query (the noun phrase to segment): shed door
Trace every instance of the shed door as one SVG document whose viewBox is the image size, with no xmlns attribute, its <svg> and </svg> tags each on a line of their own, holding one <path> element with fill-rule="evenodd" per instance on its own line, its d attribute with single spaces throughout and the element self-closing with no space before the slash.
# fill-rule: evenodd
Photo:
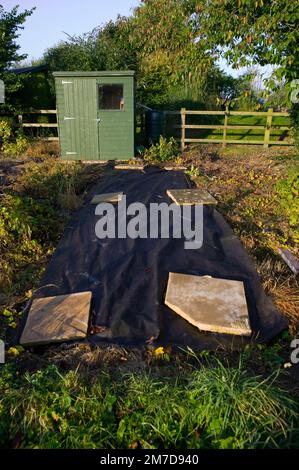
<svg viewBox="0 0 299 470">
<path fill-rule="evenodd" d="M 64 90 L 64 117 L 63 115 L 64 124 L 63 128 L 65 145 L 64 146 L 65 158 L 73 159 L 92 160 L 99 160 L 98 123 L 97 108 L 96 79 L 87 77 L 87 78 L 78 77 L 78 78 L 71 77 L 71 78 L 62 79 L 62 83 Z"/>
<path fill-rule="evenodd" d="M 128 159 L 134 157 L 134 84 L 132 79 L 125 79 L 122 77 L 113 76 L 115 77 L 105 77 L 97 79 L 97 91 L 98 117 L 99 147 L 100 159 L 106 160 L 111 159 Z"/>
</svg>

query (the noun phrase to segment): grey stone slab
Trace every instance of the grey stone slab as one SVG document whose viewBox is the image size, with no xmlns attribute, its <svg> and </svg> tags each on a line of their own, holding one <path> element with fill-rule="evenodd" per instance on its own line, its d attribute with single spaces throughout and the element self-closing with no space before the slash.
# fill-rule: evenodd
<svg viewBox="0 0 299 470">
<path fill-rule="evenodd" d="M 206 204 L 217 204 L 216 199 L 209 193 L 205 190 L 201 189 L 167 189 L 167 195 L 178 205 L 185 205 Z"/>
<path fill-rule="evenodd" d="M 175 170 L 173 171 L 180 170 L 187 170 L 187 167 L 185 166 L 176 165 L 170 166 L 172 165 L 168 165 L 163 167 L 164 170 L 170 171 Z"/>
<path fill-rule="evenodd" d="M 169 277 L 165 301 L 166 305 L 189 322 L 201 330 L 214 332 L 248 336 L 252 334 L 249 322 L 248 311 L 243 282 L 239 281 L 219 279 L 208 276 L 199 276 L 174 273 L 169 273 Z"/>
<path fill-rule="evenodd" d="M 291 270 L 296 276 L 299 272 L 299 260 L 290 250 L 282 248 L 278 248 L 278 252 L 279 254 Z"/>
<path fill-rule="evenodd" d="M 143 169 L 147 166 L 146 165 L 134 164 L 116 164 L 114 168 L 118 170 L 145 170 Z"/>
<path fill-rule="evenodd" d="M 106 202 L 107 203 L 115 203 L 120 202 L 123 196 L 123 193 L 121 192 L 117 192 L 119 193 L 111 193 L 95 195 L 92 199 L 91 202 L 91 204 L 97 204 Z"/>
<path fill-rule="evenodd" d="M 79 293 L 34 299 L 31 306 L 28 316 L 27 321 L 20 340 L 20 344 L 27 345 L 36 345 L 85 338 L 87 334 L 89 318 L 91 298 L 91 292 L 84 292 Z"/>
</svg>

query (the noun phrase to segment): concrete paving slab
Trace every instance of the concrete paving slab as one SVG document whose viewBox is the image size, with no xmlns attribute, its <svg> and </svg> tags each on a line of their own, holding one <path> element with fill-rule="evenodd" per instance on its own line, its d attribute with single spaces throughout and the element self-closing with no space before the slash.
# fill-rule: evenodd
<svg viewBox="0 0 299 470">
<path fill-rule="evenodd" d="M 115 203 L 120 202 L 123 196 L 123 193 L 121 192 L 117 193 L 111 193 L 95 195 L 92 199 L 90 203 L 93 204 L 97 204 L 105 202 L 110 203 Z"/>
<path fill-rule="evenodd" d="M 201 330 L 206 331 L 239 335 L 250 336 L 252 332 L 250 327 L 246 300 L 243 281 L 218 279 L 207 276 L 199 276 L 174 273 L 169 273 L 169 277 L 165 301 L 165 304 L 189 322 Z"/>
<path fill-rule="evenodd" d="M 20 344 L 25 345 L 36 345 L 85 338 L 87 334 L 89 318 L 91 298 L 91 292 L 84 292 L 79 293 L 34 299 L 31 306 L 28 316 L 27 321 L 20 340 Z"/>
<path fill-rule="evenodd" d="M 167 189 L 167 195 L 178 205 L 184 205 L 207 204 L 217 204 L 216 199 L 209 193 L 205 190 L 201 189 Z"/>
<path fill-rule="evenodd" d="M 168 166 L 164 166 L 163 169 L 169 171 L 175 170 L 173 171 L 182 170 L 187 170 L 187 167 L 186 166 L 174 165 L 173 166 L 169 165 Z"/>
<path fill-rule="evenodd" d="M 147 166 L 145 165 L 135 164 L 129 165 L 131 164 L 116 164 L 114 168 L 118 170 L 145 170 L 143 169 Z"/>
</svg>

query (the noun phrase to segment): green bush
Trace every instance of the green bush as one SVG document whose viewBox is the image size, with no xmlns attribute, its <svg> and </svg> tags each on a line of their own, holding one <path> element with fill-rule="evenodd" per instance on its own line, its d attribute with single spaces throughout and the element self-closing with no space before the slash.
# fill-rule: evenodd
<svg viewBox="0 0 299 470">
<path fill-rule="evenodd" d="M 150 148 L 145 150 L 144 155 L 144 160 L 154 163 L 165 162 L 173 159 L 179 154 L 179 149 L 177 143 L 173 137 L 168 140 L 162 136 L 160 136 L 159 143 L 150 145 Z"/>
</svg>

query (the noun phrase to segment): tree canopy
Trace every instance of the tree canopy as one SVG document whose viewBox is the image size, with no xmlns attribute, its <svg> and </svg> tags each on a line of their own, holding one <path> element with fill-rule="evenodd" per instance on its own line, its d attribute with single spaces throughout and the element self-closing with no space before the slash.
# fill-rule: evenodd
<svg viewBox="0 0 299 470">
<path fill-rule="evenodd" d="M 297 30 L 298 12 L 298 3 L 291 0 L 141 0 L 139 5 L 130 17 L 121 17 L 80 36 L 70 37 L 47 50 L 42 60 L 47 63 L 52 71 L 61 70 L 135 70 L 137 79 L 137 99 L 144 104 L 155 107 L 175 107 L 183 104 L 214 107 L 216 103 L 227 101 L 246 91 L 250 83 L 243 78 L 235 79 L 223 72 L 217 64 L 219 58 L 224 57 L 235 67 L 257 64 L 262 65 L 270 64 L 275 66 L 275 78 L 288 84 L 298 74 L 298 34 Z M 26 54 L 20 54 L 17 39 L 27 17 L 32 14 L 33 9 L 20 12 L 17 6 L 7 13 L 0 4 L 0 74 L 6 72 L 6 80 L 11 88 L 17 88 L 19 81 L 7 74 L 7 70 L 17 61 L 24 60 Z"/>
<path fill-rule="evenodd" d="M 19 54 L 20 46 L 17 42 L 17 38 L 19 37 L 19 30 L 23 29 L 23 25 L 28 17 L 33 13 L 34 9 L 19 12 L 19 7 L 17 6 L 10 11 L 5 11 L 3 6 L 0 3 L 0 78 L 4 79 L 6 96 L 9 104 L 11 93 L 14 93 L 22 87 L 22 78 L 8 72 L 11 66 L 17 62 L 26 59 L 27 54 Z"/>
<path fill-rule="evenodd" d="M 110 22 L 102 27 L 96 28 L 90 33 L 76 37 L 70 37 L 65 41 L 49 49 L 43 58 L 50 66 L 51 70 L 99 70 L 132 69 L 136 71 L 137 83 L 137 100 L 149 106 L 158 107 L 166 105 L 171 106 L 184 101 L 215 105 L 217 97 L 221 94 L 223 86 L 228 91 L 228 84 L 229 78 L 215 65 L 215 61 L 211 55 L 196 38 L 196 32 L 193 16 L 195 2 L 188 0 L 144 0 L 134 11 L 131 17 L 120 17 L 114 22 Z M 235 84 L 235 81 L 230 79 L 230 91 Z"/>
<path fill-rule="evenodd" d="M 198 40 L 204 42 L 211 54 L 225 57 L 234 67 L 255 64 L 276 66 L 275 74 L 276 78 L 283 79 L 289 82 L 298 76 L 299 61 L 298 32 L 299 6 L 297 1 L 291 0 L 197 0 L 195 10 L 195 17 Z"/>
<path fill-rule="evenodd" d="M 16 41 L 19 36 L 19 30 L 23 29 L 23 25 L 28 17 L 33 13 L 34 9 L 22 11 L 20 14 L 18 6 L 14 7 L 11 11 L 5 11 L 3 6 L 0 3 L 0 73 L 6 71 L 16 62 L 26 59 L 27 55 L 19 53 L 20 45 Z"/>
</svg>

